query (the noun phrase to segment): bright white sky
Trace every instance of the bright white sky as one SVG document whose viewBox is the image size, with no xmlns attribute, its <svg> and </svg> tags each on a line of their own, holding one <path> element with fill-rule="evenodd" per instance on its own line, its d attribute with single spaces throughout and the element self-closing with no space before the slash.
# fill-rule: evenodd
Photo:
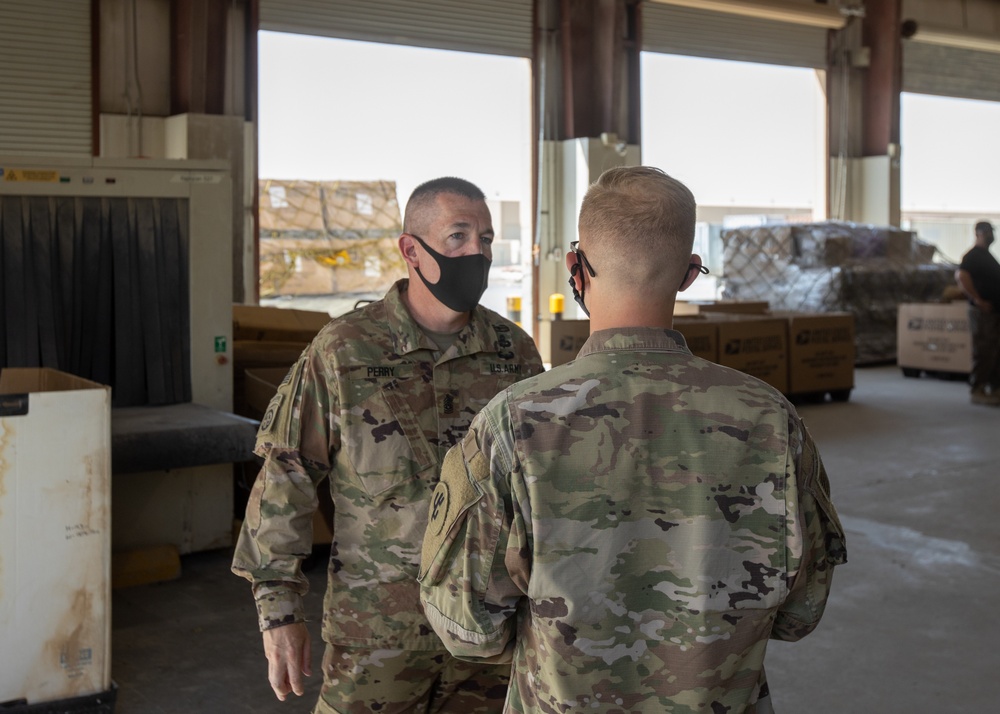
<svg viewBox="0 0 1000 714">
<path fill-rule="evenodd" d="M 262 32 L 260 36 L 260 177 L 338 180 L 395 179 L 401 205 L 418 182 L 441 175 L 458 175 L 477 183 L 489 197 L 530 203 L 530 70 L 528 60 Z M 642 163 L 659 166 L 689 185 L 701 205 L 740 205 L 810 207 L 815 201 L 824 117 L 820 87 L 815 71 L 644 53 L 642 59 Z M 905 94 L 902 99 L 902 197 L 904 210 L 945 210 L 1000 213 L 1000 104 Z"/>
<path fill-rule="evenodd" d="M 531 150 L 530 67 L 526 59 L 337 40 L 269 32 L 259 32 L 260 177 L 267 178 L 322 180 L 396 180 L 401 207 L 418 183 L 444 175 L 460 176 L 478 185 L 489 198 L 526 201 L 530 193 Z"/>
<path fill-rule="evenodd" d="M 821 88 L 814 70 L 647 53 L 643 53 L 641 66 L 642 126 L 642 163 L 656 165 L 688 185 L 700 204 L 807 207 L 814 204 L 822 135 Z"/>
<path fill-rule="evenodd" d="M 947 211 L 995 214 L 1000 212 L 1000 103 L 958 99 L 903 93 L 901 101 L 901 187 L 902 207 L 903 211 Z"/>
</svg>

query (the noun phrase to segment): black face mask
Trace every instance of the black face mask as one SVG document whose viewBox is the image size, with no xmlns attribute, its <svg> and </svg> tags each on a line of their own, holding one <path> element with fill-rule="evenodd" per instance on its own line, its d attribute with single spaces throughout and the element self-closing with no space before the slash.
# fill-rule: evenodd
<svg viewBox="0 0 1000 714">
<path fill-rule="evenodd" d="M 433 284 L 427 281 L 418 268 L 415 269 L 419 277 L 434 297 L 447 307 L 456 312 L 469 312 L 477 306 L 488 284 L 488 277 L 491 260 L 482 254 L 467 255 L 452 257 L 445 256 L 432 249 L 421 237 L 411 234 L 437 263 L 440 273 L 439 281 Z"/>
</svg>

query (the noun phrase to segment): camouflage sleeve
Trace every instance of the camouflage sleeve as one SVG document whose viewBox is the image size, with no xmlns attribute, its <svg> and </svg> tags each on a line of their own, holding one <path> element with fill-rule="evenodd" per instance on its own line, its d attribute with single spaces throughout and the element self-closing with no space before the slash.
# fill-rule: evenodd
<svg viewBox="0 0 1000 714">
<path fill-rule="evenodd" d="M 301 562 L 311 553 L 313 514 L 318 504 L 316 485 L 328 475 L 331 455 L 337 444 L 330 417 L 336 395 L 327 385 L 314 357 L 307 353 L 290 371 L 269 405 L 258 434 L 256 451 L 265 460 L 252 489 L 233 558 L 232 571 L 251 582 L 261 630 L 305 620 L 302 598 L 308 588 L 308 581 L 301 571 Z"/>
<path fill-rule="evenodd" d="M 771 637 L 778 640 L 795 641 L 813 632 L 822 617 L 830 591 L 834 566 L 846 563 L 846 542 L 843 529 L 830 497 L 829 480 L 814 443 L 802 424 L 796 419 L 790 434 L 790 459 L 788 479 L 796 483 L 797 503 L 789 507 L 797 521 L 797 540 L 801 545 L 801 556 L 786 599 L 778 611 Z"/>
<path fill-rule="evenodd" d="M 524 377 L 532 376 L 544 372 L 544 365 L 537 348 L 532 338 L 522 331 L 523 339 L 518 341 L 516 344 L 523 363 L 528 367 Z"/>
<path fill-rule="evenodd" d="M 494 448 L 487 417 L 491 404 L 477 416 L 464 440 L 449 451 L 443 463 L 441 477 L 432 498 L 420 569 L 421 597 L 428 619 L 450 652 L 460 659 L 501 663 L 511 661 L 514 641 L 514 618 L 518 602 L 525 592 L 507 568 L 511 554 L 523 553 L 523 529 L 515 523 L 509 490 L 510 452 Z"/>
</svg>

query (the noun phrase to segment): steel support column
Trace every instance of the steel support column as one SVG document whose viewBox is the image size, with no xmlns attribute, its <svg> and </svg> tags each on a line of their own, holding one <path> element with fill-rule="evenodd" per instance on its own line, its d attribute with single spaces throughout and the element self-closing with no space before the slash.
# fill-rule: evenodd
<svg viewBox="0 0 1000 714">
<path fill-rule="evenodd" d="M 572 231 L 576 220 L 563 192 L 565 166 L 560 143 L 578 139 L 604 140 L 609 151 L 624 151 L 624 145 L 637 145 L 640 139 L 640 109 L 639 88 L 641 7 L 639 0 L 535 0 L 535 26 L 532 70 L 534 101 L 533 127 L 535 136 L 533 192 L 534 223 L 532 305 L 535 316 L 546 313 L 549 293 L 561 289 L 559 253 L 567 231 Z M 532 320 L 536 340 L 538 336 L 537 322 Z"/>
</svg>

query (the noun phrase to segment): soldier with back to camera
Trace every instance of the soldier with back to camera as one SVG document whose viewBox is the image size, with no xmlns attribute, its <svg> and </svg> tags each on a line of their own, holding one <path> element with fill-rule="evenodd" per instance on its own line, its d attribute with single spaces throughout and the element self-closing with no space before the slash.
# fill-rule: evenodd
<svg viewBox="0 0 1000 714">
<path fill-rule="evenodd" d="M 579 219 L 579 241 L 565 257 L 575 295 L 591 318 L 591 334 L 576 360 L 511 386 L 479 412 L 464 440 L 446 455 L 425 535 L 420 576 L 421 594 L 429 620 L 453 654 L 471 661 L 513 662 L 507 712 L 772 712 L 763 659 L 768 639 L 798 640 L 816 628 L 827 601 L 834 565 L 846 562 L 845 537 L 829 495 L 828 479 L 812 439 L 789 402 L 773 388 L 752 377 L 693 356 L 671 322 L 676 293 L 687 288 L 702 270 L 700 258 L 692 253 L 696 207 L 689 189 L 656 168 L 611 168 L 586 192 Z"/>
</svg>

